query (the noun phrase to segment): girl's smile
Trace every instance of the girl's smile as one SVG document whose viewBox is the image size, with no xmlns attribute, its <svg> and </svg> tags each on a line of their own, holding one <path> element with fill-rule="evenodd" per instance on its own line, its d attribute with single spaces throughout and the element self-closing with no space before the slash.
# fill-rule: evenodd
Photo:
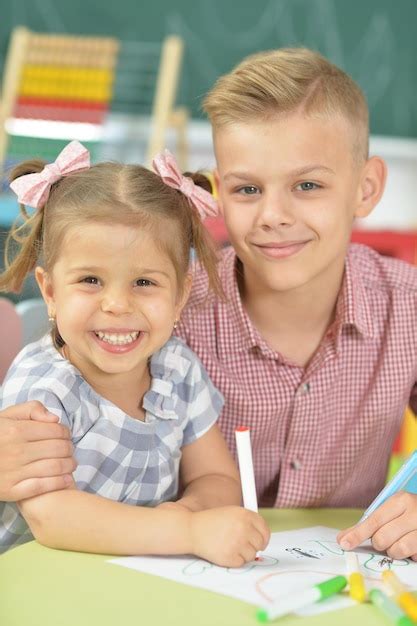
<svg viewBox="0 0 417 626">
<path fill-rule="evenodd" d="M 96 340 L 98 344 L 102 349 L 115 354 L 123 354 L 132 350 L 135 349 L 143 337 L 143 332 L 130 330 L 116 329 L 109 329 L 105 330 L 92 331 L 92 335 Z"/>
</svg>

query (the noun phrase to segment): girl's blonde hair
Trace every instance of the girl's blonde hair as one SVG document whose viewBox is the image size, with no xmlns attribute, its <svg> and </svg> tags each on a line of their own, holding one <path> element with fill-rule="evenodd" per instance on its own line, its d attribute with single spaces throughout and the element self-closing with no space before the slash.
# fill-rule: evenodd
<svg viewBox="0 0 417 626">
<path fill-rule="evenodd" d="M 352 78 L 317 52 L 303 48 L 284 48 L 255 54 L 246 58 L 229 73 L 219 78 L 203 102 L 203 107 L 211 122 L 215 133 L 220 127 L 233 123 L 258 120 L 265 121 L 275 116 L 299 112 L 308 116 L 318 116 L 331 117 L 338 114 L 351 123 L 353 139 L 353 150 L 355 159 L 362 161 L 368 159 L 369 112 L 364 94 Z"/>
<path fill-rule="evenodd" d="M 160 248 L 169 255 L 175 268 L 178 286 L 181 292 L 189 266 L 190 252 L 193 247 L 200 262 L 208 273 L 210 287 L 217 293 L 222 293 L 216 266 L 217 256 L 214 245 L 196 210 L 182 193 L 166 185 L 158 175 L 138 165 L 126 165 L 115 163 L 101 163 L 83 171 L 70 174 L 53 184 L 49 197 L 44 207 L 30 214 L 24 205 L 20 205 L 21 215 L 12 228 L 6 241 L 5 270 L 0 276 L 0 291 L 20 291 L 23 281 L 41 259 L 46 270 L 50 272 L 56 262 L 65 235 L 68 229 L 91 221 L 122 224 L 145 229 L 151 232 Z M 11 181 L 23 175 L 42 171 L 46 163 L 39 160 L 25 161 L 13 169 L 10 177 Z M 210 182 L 201 174 L 187 174 L 199 185 L 211 192 Z"/>
</svg>

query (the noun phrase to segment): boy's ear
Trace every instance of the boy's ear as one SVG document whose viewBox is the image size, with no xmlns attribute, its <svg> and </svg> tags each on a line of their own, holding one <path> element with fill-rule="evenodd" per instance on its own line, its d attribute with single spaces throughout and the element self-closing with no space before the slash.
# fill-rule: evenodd
<svg viewBox="0 0 417 626">
<path fill-rule="evenodd" d="M 365 217 L 370 214 L 379 201 L 384 191 L 387 174 L 387 167 L 385 162 L 381 157 L 373 156 L 367 160 L 363 168 L 358 192 L 359 196 L 355 212 L 355 217 Z"/>
<path fill-rule="evenodd" d="M 219 211 L 222 216 L 223 216 L 223 208 L 221 196 L 220 177 L 217 168 L 213 171 L 213 173 L 214 179 L 217 192 L 217 202 L 219 207 Z"/>
<path fill-rule="evenodd" d="M 48 309 L 49 316 L 55 317 L 55 303 L 52 282 L 48 273 L 42 267 L 38 266 L 35 270 L 35 277 L 38 285 Z"/>
</svg>

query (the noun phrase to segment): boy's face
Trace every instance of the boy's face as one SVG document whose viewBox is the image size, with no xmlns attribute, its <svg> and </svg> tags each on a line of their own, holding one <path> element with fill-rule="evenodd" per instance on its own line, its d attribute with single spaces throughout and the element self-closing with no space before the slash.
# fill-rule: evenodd
<svg viewBox="0 0 417 626">
<path fill-rule="evenodd" d="M 231 241 L 245 268 L 245 283 L 247 287 L 283 292 L 315 284 L 319 287 L 336 282 L 332 278 L 341 274 L 354 218 L 369 213 L 372 207 L 364 204 L 363 199 L 370 190 L 364 171 L 366 164 L 355 163 L 348 121 L 337 117 L 327 120 L 308 117 L 296 113 L 262 122 L 236 123 L 216 130 L 214 141 L 218 167 L 217 174 L 220 203 Z"/>
</svg>

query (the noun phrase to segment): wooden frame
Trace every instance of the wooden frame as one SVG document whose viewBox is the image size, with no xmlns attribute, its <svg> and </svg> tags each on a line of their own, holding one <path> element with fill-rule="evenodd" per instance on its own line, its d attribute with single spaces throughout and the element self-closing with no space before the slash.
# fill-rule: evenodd
<svg viewBox="0 0 417 626">
<path fill-rule="evenodd" d="M 28 44 L 29 32 L 26 28 L 18 27 L 12 33 L 8 52 L 4 68 L 0 105 L 0 172 L 3 171 L 7 148 L 7 135 L 5 125 L 7 120 L 11 115 L 18 91 L 21 76 L 21 72 L 26 54 Z"/>
<path fill-rule="evenodd" d="M 188 111 L 183 107 L 175 109 L 174 107 L 183 53 L 183 40 L 177 36 L 168 36 L 163 43 L 152 113 L 152 127 L 146 157 L 146 163 L 149 167 L 153 158 L 156 154 L 164 149 L 166 133 L 169 128 L 174 128 L 177 134 L 177 153 L 179 165 L 184 171 L 187 167 L 188 152 L 187 133 Z"/>
</svg>

